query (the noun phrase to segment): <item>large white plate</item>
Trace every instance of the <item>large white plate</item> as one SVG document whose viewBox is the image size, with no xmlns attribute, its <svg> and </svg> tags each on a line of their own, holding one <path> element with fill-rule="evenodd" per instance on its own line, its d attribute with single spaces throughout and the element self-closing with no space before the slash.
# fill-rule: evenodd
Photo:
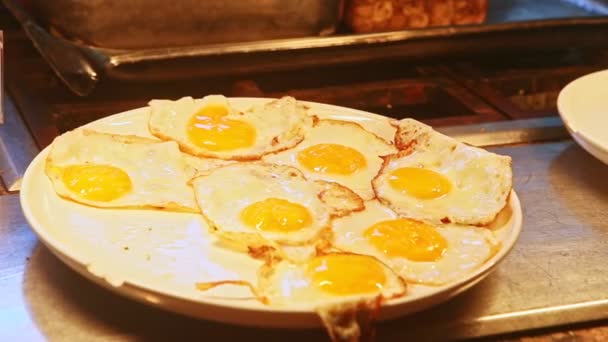
<svg viewBox="0 0 608 342">
<path fill-rule="evenodd" d="M 272 327 L 320 327 L 320 322 L 312 307 L 300 306 L 281 308 L 265 306 L 256 301 L 244 288 L 225 286 L 203 293 L 194 288 L 194 282 L 233 279 L 254 280 L 258 262 L 238 253 L 222 249 L 214 245 L 216 239 L 208 234 L 206 225 L 198 215 L 147 210 L 118 210 L 93 208 L 64 200 L 57 196 L 44 172 L 44 162 L 48 151 L 48 147 L 34 159 L 24 176 L 20 199 L 25 216 L 40 239 L 55 255 L 72 268 L 91 280 L 119 294 L 168 310 L 200 318 L 236 324 Z M 479 282 L 506 256 L 513 246 L 521 230 L 522 218 L 520 202 L 513 191 L 507 206 L 493 227 L 502 243 L 500 250 L 480 268 L 461 281 L 440 287 L 410 286 L 408 296 L 386 303 L 381 310 L 380 319 L 389 319 L 417 311 L 445 301 Z M 382 136 L 390 139 L 394 132 L 386 117 L 346 108 L 313 103 L 309 103 L 314 114 L 323 117 L 355 121 Z M 148 108 L 141 108 L 105 118 L 87 125 L 99 131 L 150 136 L 147 130 Z M 268 99 L 232 98 L 230 104 L 243 109 Z"/>
<path fill-rule="evenodd" d="M 558 111 L 566 127 L 576 142 L 588 152 L 608 165 L 608 69 L 583 76 L 573 81 L 561 90 L 557 102 Z"/>
</svg>

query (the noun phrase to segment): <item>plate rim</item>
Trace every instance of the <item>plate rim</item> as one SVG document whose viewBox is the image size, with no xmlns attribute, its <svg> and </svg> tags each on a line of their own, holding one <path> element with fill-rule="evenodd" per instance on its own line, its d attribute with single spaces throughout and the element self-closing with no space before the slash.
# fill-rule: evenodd
<svg viewBox="0 0 608 342">
<path fill-rule="evenodd" d="M 596 138 L 587 134 L 584 129 L 582 129 L 573 123 L 572 116 L 575 114 L 567 108 L 569 106 L 565 103 L 573 97 L 573 92 L 584 83 L 599 77 L 606 77 L 608 82 L 608 68 L 583 75 L 571 81 L 560 90 L 556 101 L 558 113 L 568 131 L 569 131 L 571 135 L 576 136 L 581 139 L 592 148 L 595 149 L 604 154 L 608 154 L 608 146 L 596 140 Z M 589 147 L 583 146 L 583 147 L 587 151 Z M 595 155 L 593 152 L 589 151 L 591 154 Z"/>
<path fill-rule="evenodd" d="M 170 302 L 177 301 L 185 305 L 206 306 L 214 309 L 233 310 L 249 314 L 309 316 L 314 315 L 314 319 L 310 319 L 287 326 L 278 322 L 268 321 L 267 327 L 280 327 L 295 328 L 321 326 L 316 313 L 308 308 L 280 307 L 265 306 L 259 307 L 244 307 L 239 305 L 237 299 L 233 302 L 212 298 L 196 298 L 177 296 L 171 293 L 167 293 L 126 279 L 119 287 L 111 284 L 103 277 L 97 276 L 89 271 L 86 264 L 73 255 L 65 245 L 46 232 L 44 226 L 32 211 L 27 194 L 31 192 L 30 185 L 37 165 L 43 162 L 50 149 L 50 145 L 42 150 L 32 161 L 25 172 L 20 193 L 20 204 L 25 217 L 30 227 L 46 247 L 65 264 L 87 279 L 117 294 L 166 310 L 214 321 L 244 325 L 254 325 L 247 321 L 218 319 L 212 314 L 192 314 L 166 304 L 167 300 L 159 300 L 158 296 L 166 299 Z M 437 297 L 445 295 L 446 299 L 437 301 L 442 302 L 460 293 L 459 289 L 466 290 L 489 275 L 506 257 L 514 247 L 521 233 L 523 224 L 523 214 L 520 201 L 514 189 L 511 190 L 506 206 L 510 206 L 512 211 L 511 215 L 512 225 L 507 237 L 502 242 L 499 251 L 466 277 L 456 282 L 437 287 L 437 291 L 433 291 L 413 298 L 403 297 L 388 301 L 382 305 L 380 316 L 381 320 L 394 318 L 418 311 L 436 304 L 427 305 L 410 312 L 401 307 L 414 306 L 419 302 L 430 301 Z M 388 117 L 351 108 L 306 101 L 298 101 L 316 107 L 354 114 L 374 120 L 397 120 Z M 141 107 L 119 113 L 113 114 L 76 128 L 78 129 L 122 116 L 135 115 L 139 112 L 144 112 L 148 107 Z M 272 100 L 272 98 L 230 97 L 229 100 L 265 101 Z M 152 295 L 156 299 L 146 298 Z"/>
</svg>

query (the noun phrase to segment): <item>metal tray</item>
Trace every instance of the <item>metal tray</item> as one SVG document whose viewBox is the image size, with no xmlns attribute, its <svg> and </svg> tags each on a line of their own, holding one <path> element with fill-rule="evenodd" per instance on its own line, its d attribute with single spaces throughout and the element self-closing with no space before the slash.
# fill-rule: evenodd
<svg viewBox="0 0 608 342">
<path fill-rule="evenodd" d="M 340 22 L 343 9 L 343 0 L 268 0 L 264 1 L 252 0 L 211 0 L 207 1 L 193 0 L 174 0 L 170 2 L 163 0 L 52 0 L 27 0 L 25 8 L 48 30 L 68 39 L 96 46 L 121 49 L 140 49 L 177 46 L 186 46 L 219 43 L 325 35 L 334 33 Z"/>
<path fill-rule="evenodd" d="M 380 59 L 400 58 L 406 61 L 440 56 L 449 57 L 470 54 L 484 54 L 521 53 L 527 50 L 566 48 L 580 46 L 596 46 L 608 43 L 606 32 L 608 25 L 608 5 L 599 0 L 538 0 L 490 1 L 486 25 L 442 27 L 368 34 L 338 34 L 333 36 L 302 38 L 168 48 L 122 50 L 88 46 L 54 36 L 37 23 L 15 0 L 1 0 L 21 23 L 26 33 L 59 77 L 74 94 L 84 96 L 90 94 L 102 78 L 139 81 L 205 77 L 276 71 L 290 69 L 362 62 Z"/>
</svg>

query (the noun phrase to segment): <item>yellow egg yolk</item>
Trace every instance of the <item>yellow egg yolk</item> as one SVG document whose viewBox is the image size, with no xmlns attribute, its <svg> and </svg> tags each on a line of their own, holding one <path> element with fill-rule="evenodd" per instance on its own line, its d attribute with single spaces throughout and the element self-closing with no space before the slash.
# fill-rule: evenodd
<svg viewBox="0 0 608 342">
<path fill-rule="evenodd" d="M 80 165 L 73 165 L 63 168 L 61 176 L 62 181 L 69 190 L 84 199 L 94 201 L 108 202 L 116 199 L 128 193 L 132 188 L 131 180 L 126 172 L 116 167 L 107 165 L 84 164 Z"/>
<path fill-rule="evenodd" d="M 451 183 L 446 177 L 434 171 L 426 169 L 413 167 L 404 167 L 392 171 L 389 175 L 388 181 L 390 186 L 394 189 L 405 194 L 408 194 L 419 199 L 434 199 L 446 195 L 451 189 Z"/>
<path fill-rule="evenodd" d="M 363 235 L 373 246 L 386 255 L 392 257 L 402 257 L 414 261 L 434 261 L 440 258 L 447 248 L 447 241 L 431 226 L 422 222 L 409 219 L 397 219 L 379 222 L 371 226 L 364 231 Z"/>
<path fill-rule="evenodd" d="M 262 231 L 283 232 L 290 232 L 299 230 L 312 224 L 312 217 L 308 209 L 299 204 L 290 202 L 286 200 L 275 198 L 269 198 L 249 205 L 240 212 L 240 219 L 248 226 Z"/>
<path fill-rule="evenodd" d="M 371 257 L 362 255 L 338 254 L 331 254 L 313 258 L 307 265 L 307 273 L 315 286 L 325 292 L 337 295 L 347 295 L 366 294 L 379 292 L 386 283 L 386 276 L 384 267 L 375 259 Z"/>
<path fill-rule="evenodd" d="M 225 106 L 215 105 L 203 107 L 201 110 L 191 117 L 187 124 L 187 135 L 190 141 L 195 145 L 211 151 L 226 151 L 249 147 L 254 144 L 256 137 L 256 131 L 254 127 L 248 123 L 243 121 L 226 118 L 228 114 L 228 110 Z"/>
<path fill-rule="evenodd" d="M 300 164 L 309 170 L 321 173 L 347 175 L 352 174 L 366 167 L 367 162 L 364 156 L 358 151 L 352 148 L 343 145 L 335 144 L 317 144 L 302 150 L 297 154 L 297 159 Z"/>
</svg>

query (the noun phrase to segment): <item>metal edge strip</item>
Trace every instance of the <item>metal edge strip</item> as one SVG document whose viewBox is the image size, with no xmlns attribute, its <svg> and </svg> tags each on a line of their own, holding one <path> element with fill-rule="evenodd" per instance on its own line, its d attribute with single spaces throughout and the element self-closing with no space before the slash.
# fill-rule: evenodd
<svg viewBox="0 0 608 342">
<path fill-rule="evenodd" d="M 442 127 L 437 127 L 436 130 L 470 145 L 481 147 L 485 147 L 527 143 L 533 143 L 556 140 L 568 139 L 570 136 L 559 117 L 547 117 L 543 118 L 525 119 L 476 124 L 469 125 Z"/>
<path fill-rule="evenodd" d="M 19 191 L 22 177 L 29 164 L 39 152 L 39 150 L 26 126 L 9 97 L 4 95 L 4 123 L 0 125 L 0 177 L 9 192 Z"/>
<path fill-rule="evenodd" d="M 174 57 L 194 57 L 220 55 L 302 50 L 309 49 L 379 45 L 408 42 L 414 40 L 445 38 L 454 38 L 464 36 L 474 36 L 512 32 L 523 32 L 535 30 L 552 30 L 566 27 L 607 25 L 608 21 L 607 17 L 593 17 L 589 18 L 567 18 L 539 20 L 493 24 L 489 25 L 449 27 L 436 27 L 419 30 L 405 30 L 389 32 L 341 35 L 322 37 L 311 37 L 245 42 L 201 45 L 184 47 L 178 47 L 132 50 L 125 50 L 94 47 L 85 45 L 79 47 L 108 56 L 111 65 L 117 65 L 165 59 L 169 56 Z"/>
<path fill-rule="evenodd" d="M 496 336 L 504 334 L 516 334 L 523 331 L 528 331 L 536 329 L 556 329 L 561 326 L 597 321 L 605 318 L 605 314 L 608 307 L 608 300 L 593 300 L 593 301 L 562 305 L 558 305 L 546 308 L 540 308 L 510 313 L 486 316 L 471 321 L 465 322 L 458 326 L 453 326 L 449 331 L 450 336 L 457 338 L 485 337 Z"/>
</svg>

